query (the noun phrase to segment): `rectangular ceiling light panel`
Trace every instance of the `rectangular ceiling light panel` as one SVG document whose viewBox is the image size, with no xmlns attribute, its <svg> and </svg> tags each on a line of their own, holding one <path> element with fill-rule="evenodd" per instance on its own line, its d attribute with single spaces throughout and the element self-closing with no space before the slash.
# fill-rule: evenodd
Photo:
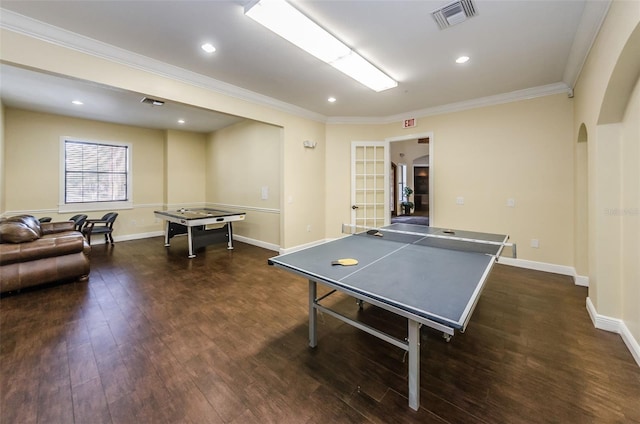
<svg viewBox="0 0 640 424">
<path fill-rule="evenodd" d="M 327 63 L 366 86 L 378 92 L 397 86 L 397 82 L 392 79 L 356 53 L 343 43 L 300 12 L 284 0 L 260 0 L 251 3 L 245 7 L 245 14 L 267 28 L 310 54 Z"/>
<path fill-rule="evenodd" d="M 262 0 L 246 7 L 245 14 L 278 35 L 321 60 L 328 63 L 348 54 L 351 49 L 338 40 L 285 1 L 266 1 Z"/>
<path fill-rule="evenodd" d="M 336 61 L 329 63 L 335 68 L 359 82 L 377 92 L 396 87 L 398 84 L 384 73 L 372 65 L 359 55 L 353 51 L 348 55 L 343 57 Z"/>
</svg>

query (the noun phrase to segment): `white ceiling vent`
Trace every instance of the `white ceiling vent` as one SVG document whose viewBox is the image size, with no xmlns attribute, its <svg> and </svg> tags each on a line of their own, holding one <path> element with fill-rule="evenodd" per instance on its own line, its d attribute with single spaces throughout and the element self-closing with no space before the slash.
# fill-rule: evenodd
<svg viewBox="0 0 640 424">
<path fill-rule="evenodd" d="M 433 17 L 439 25 L 440 29 L 444 29 L 464 21 L 478 14 L 477 13 L 475 5 L 471 0 L 460 0 L 448 4 L 441 8 L 432 12 Z"/>
<path fill-rule="evenodd" d="M 160 106 L 164 105 L 164 101 L 154 99 L 147 97 L 145 97 L 141 99 L 141 103 L 146 104 L 148 104 L 154 106 Z"/>
</svg>

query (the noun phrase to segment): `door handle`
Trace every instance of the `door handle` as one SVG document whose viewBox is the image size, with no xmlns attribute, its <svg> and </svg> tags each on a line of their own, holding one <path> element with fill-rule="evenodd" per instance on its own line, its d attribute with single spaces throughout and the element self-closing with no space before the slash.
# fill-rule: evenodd
<svg viewBox="0 0 640 424">
<path fill-rule="evenodd" d="M 352 208 L 354 210 L 360 208 L 356 205 L 352 205 L 351 209 Z"/>
</svg>

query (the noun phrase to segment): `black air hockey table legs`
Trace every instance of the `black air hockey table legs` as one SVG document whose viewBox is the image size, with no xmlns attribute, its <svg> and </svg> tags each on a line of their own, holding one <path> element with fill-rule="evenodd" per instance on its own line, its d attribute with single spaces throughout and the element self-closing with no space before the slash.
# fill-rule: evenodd
<svg viewBox="0 0 640 424">
<path fill-rule="evenodd" d="M 207 230 L 204 226 L 188 226 L 175 223 L 166 220 L 165 233 L 165 247 L 170 247 L 170 239 L 177 235 L 186 233 L 188 238 L 188 258 L 193 258 L 196 256 L 194 252 L 199 248 L 221 241 L 223 234 L 226 234 L 227 250 L 233 250 L 233 231 L 231 222 L 226 222 L 223 227 L 216 229 L 211 229 Z"/>
</svg>

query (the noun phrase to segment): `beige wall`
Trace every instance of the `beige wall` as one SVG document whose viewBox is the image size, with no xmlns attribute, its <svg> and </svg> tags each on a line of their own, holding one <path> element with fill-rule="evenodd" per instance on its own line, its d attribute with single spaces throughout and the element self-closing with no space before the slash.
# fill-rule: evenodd
<svg viewBox="0 0 640 424">
<path fill-rule="evenodd" d="M 164 158 L 165 162 L 163 175 L 165 187 L 164 202 L 168 210 L 174 210 L 183 207 L 196 206 L 203 207 L 206 200 L 205 191 L 206 157 L 207 135 L 199 133 L 171 130 L 166 130 Z"/>
<path fill-rule="evenodd" d="M 460 228 L 509 234 L 518 247 L 518 258 L 567 266 L 573 265 L 573 172 L 572 101 L 565 95 L 554 95 L 540 98 L 443 115 L 421 118 L 418 127 L 411 130 L 416 133 L 433 132 L 430 176 L 434 184 L 434 204 L 430 206 L 434 226 Z M 338 213 L 328 214 L 327 233 L 337 236 L 341 222 L 350 222 L 350 186 L 349 161 L 351 141 L 380 140 L 404 135 L 397 123 L 383 126 L 330 125 L 328 131 L 329 154 L 340 163 L 327 162 L 328 187 L 340 188 L 340 195 L 326 199 L 328 208 Z M 532 238 L 539 239 L 540 247 L 536 249 L 529 247 Z M 515 199 L 516 205 L 513 209 L 506 206 L 508 198 Z M 455 204 L 458 196 L 464 197 L 464 205 Z"/>
<path fill-rule="evenodd" d="M 154 222 L 153 210 L 162 205 L 163 187 L 163 150 L 164 132 L 160 131 L 59 116 L 16 109 L 6 108 L 5 114 L 6 190 L 6 210 L 7 214 L 20 213 L 31 213 L 37 216 L 50 216 L 57 220 L 67 220 L 73 213 L 58 214 L 60 190 L 60 138 L 65 136 L 94 141 L 111 141 L 132 143 L 131 155 L 134 172 L 132 179 L 133 189 L 132 193 L 134 209 L 117 211 L 121 213 L 116 222 L 116 235 L 121 237 L 128 235 L 161 230 L 160 224 Z M 99 217 L 108 211 L 86 213 L 91 217 Z"/>
<path fill-rule="evenodd" d="M 280 222 L 281 190 L 282 128 L 249 120 L 247 120 L 209 134 L 206 150 L 206 198 L 207 204 L 230 210 L 242 211 L 247 213 L 245 220 L 234 225 L 235 234 L 276 246 L 280 246 Z M 263 188 L 266 188 L 266 200 L 262 197 Z"/>
<path fill-rule="evenodd" d="M 588 245 L 589 299 L 598 315 L 621 320 L 629 334 L 619 328 L 628 343 L 632 337 L 637 347 L 640 339 L 640 282 L 640 248 L 637 241 L 640 237 L 638 204 L 640 172 L 638 168 L 639 158 L 640 130 L 638 98 L 640 67 L 640 3 L 635 1 L 613 1 L 604 23 L 587 59 L 575 88 L 575 101 L 574 130 L 577 137 L 583 124 L 587 135 L 588 209 L 576 209 L 578 220 L 588 220 Z M 640 363 L 640 352 L 636 352 L 636 358 Z M 577 152 L 578 158 L 584 152 Z"/>
<path fill-rule="evenodd" d="M 329 124 L 326 130 L 326 207 L 327 211 L 325 227 L 327 238 L 333 238 L 341 236 L 341 224 L 351 222 L 351 141 L 384 141 L 389 131 L 386 125 L 363 125 Z"/>
<path fill-rule="evenodd" d="M 622 189 L 620 206 L 621 236 L 621 259 L 622 269 L 621 273 L 622 317 L 626 325 L 637 341 L 640 341 L 640 82 L 637 82 L 623 120 L 621 133 L 622 143 Z"/>
</svg>

